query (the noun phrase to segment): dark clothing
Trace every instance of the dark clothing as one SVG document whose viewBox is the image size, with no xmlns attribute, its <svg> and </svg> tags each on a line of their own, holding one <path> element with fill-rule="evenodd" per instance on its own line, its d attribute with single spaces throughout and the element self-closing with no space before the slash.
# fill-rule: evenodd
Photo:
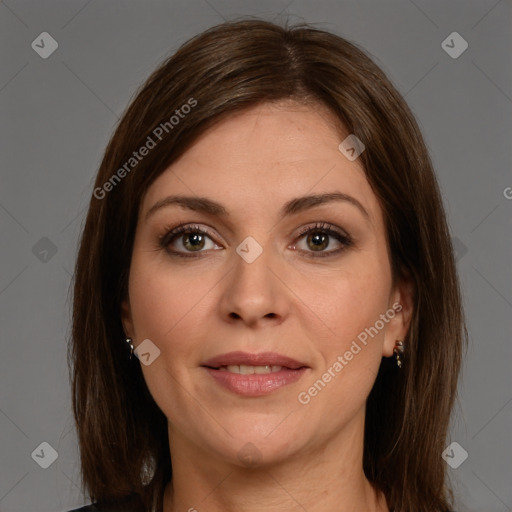
<svg viewBox="0 0 512 512">
<path fill-rule="evenodd" d="M 92 505 L 85 506 L 81 508 L 77 509 L 70 510 L 69 512 L 117 512 L 121 509 L 117 508 L 110 509 L 106 508 L 104 509 L 102 508 L 100 509 L 95 507 L 94 504 L 90 504 Z M 135 509 L 133 509 L 134 511 L 135 512 Z"/>
<path fill-rule="evenodd" d="M 140 500 L 135 494 L 115 503 L 93 503 L 77 509 L 70 510 L 69 512 L 146 512 Z"/>
<path fill-rule="evenodd" d="M 74 509 L 69 511 L 70 512 L 96 512 L 98 509 L 92 504 L 90 505 L 84 506 L 78 509 Z"/>
<path fill-rule="evenodd" d="M 121 508 L 118 506 L 106 505 L 102 505 L 100 508 L 98 504 L 90 504 L 77 509 L 70 510 L 69 512 L 147 512 L 141 508 L 138 509 L 134 508 Z"/>
<path fill-rule="evenodd" d="M 120 508 L 119 506 L 105 505 L 98 508 L 97 505 L 99 504 L 90 504 L 77 509 L 70 510 L 69 512 L 145 512 L 141 508 L 137 509 L 132 507 L 133 508 Z"/>
<path fill-rule="evenodd" d="M 127 500 L 124 504 L 111 506 L 105 505 L 97 508 L 97 504 L 93 504 L 82 507 L 78 509 L 73 509 L 68 512 L 144 512 L 140 504 L 134 504 L 133 500 Z"/>
</svg>

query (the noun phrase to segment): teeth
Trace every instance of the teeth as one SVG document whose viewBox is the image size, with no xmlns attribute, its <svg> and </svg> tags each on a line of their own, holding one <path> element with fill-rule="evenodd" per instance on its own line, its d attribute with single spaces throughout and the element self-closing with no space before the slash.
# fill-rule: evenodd
<svg viewBox="0 0 512 512">
<path fill-rule="evenodd" d="M 267 374 L 273 372 L 279 372 L 282 368 L 281 366 L 273 365 L 258 366 L 240 365 L 229 365 L 227 366 L 223 366 L 218 369 L 221 371 L 228 371 L 234 373 L 246 375 L 255 374 Z"/>
</svg>

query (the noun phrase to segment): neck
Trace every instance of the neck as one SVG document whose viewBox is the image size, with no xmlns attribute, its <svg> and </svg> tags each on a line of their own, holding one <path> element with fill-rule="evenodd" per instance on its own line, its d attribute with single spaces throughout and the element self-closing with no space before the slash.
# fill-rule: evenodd
<svg viewBox="0 0 512 512">
<path fill-rule="evenodd" d="M 304 449 L 285 460 L 267 464 L 263 467 L 247 468 L 228 463 L 204 451 L 179 432 L 169 429 L 169 438 L 173 475 L 165 491 L 163 512 L 194 511 L 207 510 L 211 512 L 260 512 L 267 509 L 276 512 L 306 511 L 311 512 L 389 512 L 384 495 L 375 490 L 366 478 L 362 467 L 364 414 L 351 428 L 322 445 Z"/>
</svg>

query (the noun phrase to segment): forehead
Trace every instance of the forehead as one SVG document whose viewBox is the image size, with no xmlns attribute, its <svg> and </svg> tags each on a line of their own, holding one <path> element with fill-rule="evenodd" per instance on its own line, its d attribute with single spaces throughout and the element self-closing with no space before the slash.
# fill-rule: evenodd
<svg viewBox="0 0 512 512">
<path fill-rule="evenodd" d="M 225 205 L 229 211 L 259 214 L 272 208 L 278 209 L 289 199 L 307 194 L 329 193 L 336 191 L 354 196 L 365 205 L 373 222 L 378 222 L 380 214 L 377 200 L 371 189 L 359 160 L 349 161 L 338 149 L 339 144 L 348 134 L 324 105 L 316 104 L 303 105 L 289 100 L 284 102 L 258 105 L 223 120 L 202 134 L 188 150 L 153 182 L 146 193 L 141 212 L 146 212 L 155 202 L 170 194 L 182 194 L 209 197 Z"/>
</svg>

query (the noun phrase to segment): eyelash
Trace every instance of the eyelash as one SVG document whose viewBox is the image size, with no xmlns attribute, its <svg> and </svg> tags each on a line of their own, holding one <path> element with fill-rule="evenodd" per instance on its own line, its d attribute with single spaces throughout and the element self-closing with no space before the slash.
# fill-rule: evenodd
<svg viewBox="0 0 512 512">
<path fill-rule="evenodd" d="M 307 257 L 320 258 L 332 256 L 341 253 L 353 244 L 351 237 L 347 234 L 337 230 L 330 223 L 317 223 L 313 226 L 307 226 L 301 229 L 297 236 L 297 240 L 312 232 L 326 234 L 335 238 L 344 246 L 339 249 L 325 252 L 305 251 L 301 251 L 308 253 Z M 187 254 L 181 252 L 169 250 L 168 246 L 170 245 L 172 241 L 180 235 L 187 234 L 199 234 L 207 236 L 212 240 L 212 235 L 208 230 L 204 229 L 197 225 L 182 225 L 173 229 L 167 228 L 162 236 L 159 237 L 158 242 L 159 247 L 167 251 L 171 256 L 175 256 L 187 258 L 194 258 L 201 257 L 200 254 L 206 251 L 200 251 L 196 254 L 191 253 Z"/>
</svg>

